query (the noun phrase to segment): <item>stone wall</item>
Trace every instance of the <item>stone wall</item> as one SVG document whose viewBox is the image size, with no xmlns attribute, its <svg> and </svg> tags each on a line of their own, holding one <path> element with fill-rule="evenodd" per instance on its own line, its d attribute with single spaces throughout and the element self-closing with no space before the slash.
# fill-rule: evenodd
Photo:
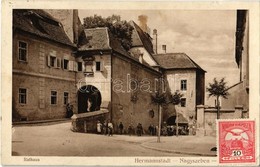
<svg viewBox="0 0 260 167">
<path fill-rule="evenodd" d="M 72 119 L 71 130 L 75 132 L 92 133 L 97 133 L 97 124 L 99 120 L 102 124 L 103 122 L 109 119 L 109 111 L 106 109 L 102 109 L 99 111 L 91 112 L 78 114 L 74 114 L 71 119 Z"/>
<path fill-rule="evenodd" d="M 111 117 L 112 121 L 115 126 L 115 130 L 117 133 L 119 123 L 122 122 L 126 133 L 127 127 L 132 124 L 133 127 L 136 128 L 137 124 L 141 123 L 146 133 L 147 133 L 149 124 L 158 125 L 158 106 L 154 104 L 151 104 L 151 91 L 155 91 L 155 79 L 159 77 L 159 73 L 132 61 L 122 57 L 113 55 L 112 58 L 112 76 L 113 80 L 112 87 L 112 110 Z M 131 87 L 130 80 L 127 80 L 128 75 L 130 78 L 138 81 L 137 85 L 137 91 L 128 91 L 127 87 L 129 88 Z M 150 81 L 150 91 L 144 91 L 147 87 L 143 85 L 146 81 Z M 150 111 L 154 112 L 154 116 L 151 116 Z M 131 85 L 134 86 L 134 84 Z"/>
<path fill-rule="evenodd" d="M 221 99 L 221 107 L 224 108 L 231 108 L 233 106 L 239 105 L 243 105 L 244 109 L 249 109 L 249 92 L 246 88 L 245 82 L 240 82 L 240 83 L 228 90 L 229 94 L 228 99 Z"/>
<path fill-rule="evenodd" d="M 217 109 L 213 108 L 206 108 L 202 105 L 198 105 L 197 108 L 197 130 L 196 134 L 199 136 L 216 136 L 216 125 L 217 113 Z M 237 106 L 233 109 L 220 109 L 220 119 L 233 119 L 248 118 L 248 111 L 243 109 L 243 106 Z"/>
</svg>

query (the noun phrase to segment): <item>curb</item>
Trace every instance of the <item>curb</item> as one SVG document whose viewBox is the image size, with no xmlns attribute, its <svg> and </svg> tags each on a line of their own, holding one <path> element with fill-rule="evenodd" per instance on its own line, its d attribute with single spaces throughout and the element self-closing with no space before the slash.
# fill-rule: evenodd
<svg viewBox="0 0 260 167">
<path fill-rule="evenodd" d="M 188 154 L 202 156 L 206 156 L 215 157 L 218 155 L 214 155 L 205 153 L 192 152 L 182 151 L 170 150 L 162 149 L 158 148 L 145 145 L 145 143 L 149 143 L 147 142 L 145 142 L 140 145 L 144 148 L 145 148 L 158 151 L 170 153 L 184 154 Z"/>
<path fill-rule="evenodd" d="M 61 119 L 45 120 L 33 121 L 17 122 L 13 122 L 12 125 L 17 126 L 31 126 L 38 125 L 36 126 L 46 125 L 50 125 L 59 123 L 63 123 L 71 121 L 71 119 L 69 118 L 65 118 L 67 119 Z"/>
</svg>

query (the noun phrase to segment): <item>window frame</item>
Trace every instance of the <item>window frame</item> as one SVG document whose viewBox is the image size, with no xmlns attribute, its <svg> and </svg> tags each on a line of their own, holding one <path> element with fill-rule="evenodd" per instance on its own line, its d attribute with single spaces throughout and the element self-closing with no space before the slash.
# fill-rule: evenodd
<svg viewBox="0 0 260 167">
<path fill-rule="evenodd" d="M 95 64 L 95 70 L 99 72 L 101 72 L 101 61 L 96 61 Z M 97 66 L 98 68 L 97 64 L 99 64 L 99 70 L 97 70 Z"/>
<path fill-rule="evenodd" d="M 78 66 L 77 70 L 78 72 L 82 72 L 83 70 L 83 63 L 81 62 L 77 62 Z M 82 66 L 79 65 L 80 63 L 81 65 Z M 78 69 L 81 68 L 81 70 Z"/>
<path fill-rule="evenodd" d="M 180 90 L 183 91 L 187 91 L 187 79 L 183 79 L 181 80 L 181 84 L 180 87 L 181 85 Z M 185 84 L 182 82 L 185 81 Z M 184 87 L 184 85 L 185 85 L 185 86 Z"/>
<path fill-rule="evenodd" d="M 18 90 L 18 103 L 21 105 L 26 105 L 28 101 L 28 95 L 27 91 L 28 93 L 27 88 L 20 87 Z M 26 90 L 25 95 L 25 103 L 21 103 L 20 96 L 21 95 L 20 90 L 22 89 Z"/>
<path fill-rule="evenodd" d="M 187 102 L 186 98 L 182 98 L 180 99 L 180 105 L 181 107 L 186 107 L 186 105 L 187 103 L 186 103 Z M 183 101 L 183 100 L 185 100 Z M 183 102 L 185 102 L 183 103 Z M 184 105 L 183 105 L 184 104 Z"/>
<path fill-rule="evenodd" d="M 51 90 L 50 99 L 50 104 L 53 105 L 57 105 L 58 103 L 58 92 L 55 90 Z M 56 92 L 56 103 L 54 104 L 52 104 L 52 96 L 53 98 L 52 92 Z"/>
<path fill-rule="evenodd" d="M 22 40 L 18 40 L 18 61 L 23 62 L 28 62 L 28 43 Z M 21 59 L 20 58 L 20 49 L 23 50 L 27 51 L 26 52 L 25 56 L 25 60 Z M 20 43 L 25 43 L 26 44 L 26 48 L 24 49 L 25 48 L 20 48 Z"/>
<path fill-rule="evenodd" d="M 63 58 L 63 69 L 65 70 L 69 70 L 69 60 L 65 58 Z M 65 62 L 66 60 L 66 64 Z M 65 67 L 66 65 L 66 69 Z"/>
<path fill-rule="evenodd" d="M 57 62 L 57 57 L 55 56 L 50 55 L 50 67 L 55 68 L 56 68 Z M 52 64 L 52 58 L 54 58 L 53 66 Z"/>
<path fill-rule="evenodd" d="M 68 91 L 64 91 L 63 94 L 63 105 L 65 105 L 69 104 L 69 92 Z M 67 99 L 67 103 L 65 103 L 65 97 L 68 98 Z M 65 94 L 66 92 L 67 94 L 67 95 L 66 97 Z"/>
</svg>

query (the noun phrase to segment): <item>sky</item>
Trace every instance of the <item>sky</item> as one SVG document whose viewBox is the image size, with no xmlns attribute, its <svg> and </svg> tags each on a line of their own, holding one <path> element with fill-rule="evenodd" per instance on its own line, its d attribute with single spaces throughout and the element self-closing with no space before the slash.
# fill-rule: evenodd
<svg viewBox="0 0 260 167">
<path fill-rule="evenodd" d="M 151 35 L 153 29 L 157 29 L 158 35 L 158 52 L 162 54 L 161 45 L 167 45 L 167 53 L 184 52 L 190 57 L 207 72 L 205 75 L 205 87 L 216 77 L 218 79 L 225 77 L 228 86 L 231 86 L 239 82 L 239 70 L 235 61 L 235 40 L 236 18 L 236 10 L 161 10 L 89 10 L 79 10 L 79 16 L 82 22 L 84 17 L 92 16 L 95 14 L 105 17 L 110 16 L 113 14 L 120 15 L 122 20 L 128 20 L 126 21 L 134 20 L 139 26 L 138 15 L 144 15 L 148 16 L 147 24 L 151 31 Z M 206 94 L 205 101 L 205 105 L 213 105 L 215 99 L 209 98 Z"/>
</svg>

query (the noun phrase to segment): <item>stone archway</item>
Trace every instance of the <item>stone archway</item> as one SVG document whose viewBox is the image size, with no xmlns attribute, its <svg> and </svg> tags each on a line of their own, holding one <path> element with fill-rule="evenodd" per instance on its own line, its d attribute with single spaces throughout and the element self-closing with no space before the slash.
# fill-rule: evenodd
<svg viewBox="0 0 260 167">
<path fill-rule="evenodd" d="M 100 110 L 101 103 L 102 99 L 101 98 L 101 94 L 99 90 L 94 86 L 90 85 L 85 85 L 87 86 L 82 86 L 78 91 L 78 113 L 92 112 L 95 111 Z"/>
</svg>

